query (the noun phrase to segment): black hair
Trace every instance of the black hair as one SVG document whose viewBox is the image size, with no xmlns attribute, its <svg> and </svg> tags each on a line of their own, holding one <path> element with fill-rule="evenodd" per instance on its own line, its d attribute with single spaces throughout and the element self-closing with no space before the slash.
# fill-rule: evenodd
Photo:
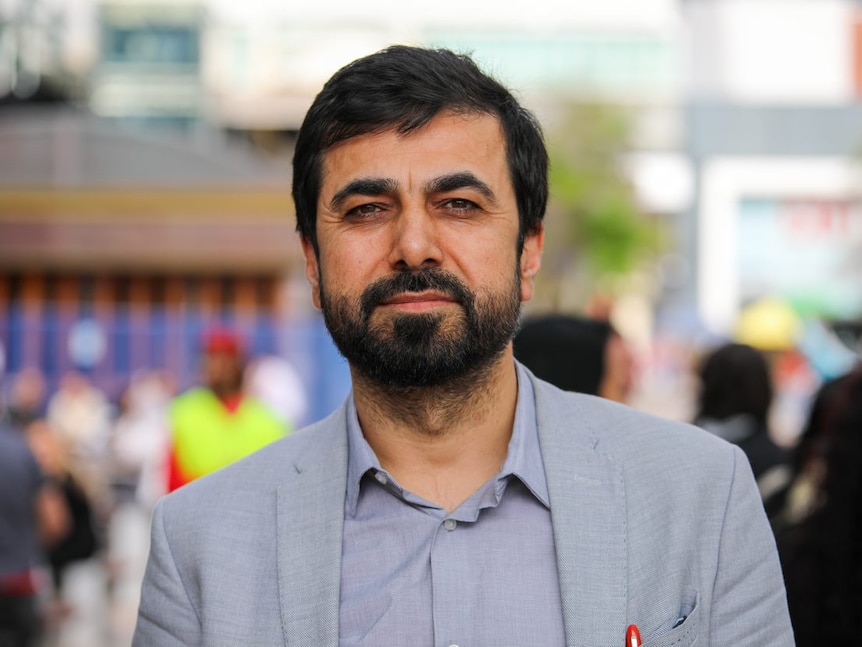
<svg viewBox="0 0 862 647">
<path fill-rule="evenodd" d="M 526 319 L 515 337 L 513 347 L 515 357 L 541 379 L 545 380 L 564 390 L 597 395 L 605 370 L 605 356 L 607 343 L 614 331 L 609 322 L 565 314 L 549 314 Z"/>
<path fill-rule="evenodd" d="M 701 389 L 699 393 L 697 419 L 708 418 L 719 420 L 724 420 L 739 414 L 748 414 L 765 429 L 767 425 L 769 409 L 773 398 L 773 387 L 769 367 L 763 354 L 753 347 L 743 344 L 731 343 L 722 346 L 712 352 L 701 365 L 699 373 Z"/>
<path fill-rule="evenodd" d="M 548 194 L 548 157 L 540 127 L 534 115 L 520 105 L 511 92 L 496 80 L 482 71 L 470 57 L 444 49 L 431 49 L 397 45 L 356 60 L 337 71 L 324 86 L 313 102 L 299 130 L 293 161 L 293 192 L 297 221 L 296 229 L 303 239 L 310 241 L 317 252 L 316 209 L 321 183 L 323 155 L 330 148 L 353 137 L 390 130 L 406 135 L 422 127 L 443 111 L 468 114 L 485 113 L 499 118 L 504 134 L 509 171 L 517 202 L 520 220 L 520 240 L 539 231 L 546 207 Z"/>
<path fill-rule="evenodd" d="M 795 527 L 791 528 L 777 536 L 787 588 L 788 603 L 797 645 L 803 647 L 849 643 L 858 639 L 859 612 L 862 607 L 862 533 L 862 388 L 862 365 L 837 383 L 825 406 L 822 419 L 826 427 L 822 433 L 830 438 L 824 453 L 825 477 L 816 494 L 814 510 Z"/>
</svg>

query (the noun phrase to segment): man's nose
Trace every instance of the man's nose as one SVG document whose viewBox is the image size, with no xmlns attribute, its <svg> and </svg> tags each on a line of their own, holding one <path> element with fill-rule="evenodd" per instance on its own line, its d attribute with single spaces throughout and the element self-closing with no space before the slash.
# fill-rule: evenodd
<svg viewBox="0 0 862 647">
<path fill-rule="evenodd" d="M 435 267 L 440 265 L 443 259 L 442 252 L 439 242 L 438 224 L 424 206 L 404 208 L 393 223 L 393 237 L 390 255 L 390 264 L 396 269 L 416 270 L 429 267 Z"/>
</svg>

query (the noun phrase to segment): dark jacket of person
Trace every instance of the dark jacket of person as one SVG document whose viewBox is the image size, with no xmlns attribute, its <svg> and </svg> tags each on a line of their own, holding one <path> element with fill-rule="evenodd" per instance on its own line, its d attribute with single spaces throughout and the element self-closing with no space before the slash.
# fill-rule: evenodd
<svg viewBox="0 0 862 647">
<path fill-rule="evenodd" d="M 751 346 L 733 343 L 719 347 L 706 357 L 699 369 L 700 389 L 698 397 L 695 424 L 740 447 L 746 454 L 764 498 L 784 486 L 790 477 L 789 452 L 775 443 L 770 436 L 768 418 L 773 398 L 773 388 L 769 367 L 764 356 Z"/>
<path fill-rule="evenodd" d="M 859 642 L 859 620 L 862 613 L 862 368 L 858 368 L 847 378 L 837 383 L 820 415 L 822 424 L 818 436 L 825 441 L 824 461 L 825 475 L 815 497 L 815 508 L 801 522 L 782 531 L 777 538 L 785 576 L 789 605 L 798 647 L 818 647 L 822 645 L 849 645 Z"/>
</svg>

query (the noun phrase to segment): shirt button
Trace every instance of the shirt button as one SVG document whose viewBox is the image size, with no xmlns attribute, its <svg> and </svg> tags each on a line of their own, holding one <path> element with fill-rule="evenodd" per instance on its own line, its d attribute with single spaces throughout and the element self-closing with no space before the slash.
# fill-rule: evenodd
<svg viewBox="0 0 862 647">
<path fill-rule="evenodd" d="M 445 529 L 450 531 L 454 530 L 457 526 L 457 520 L 449 518 L 444 521 L 443 525 Z M 459 647 L 453 644 L 449 647 Z"/>
<path fill-rule="evenodd" d="M 376 472 L 374 476 L 375 478 L 379 483 L 383 485 L 387 485 L 388 481 L 387 477 L 384 473 L 380 472 Z"/>
</svg>

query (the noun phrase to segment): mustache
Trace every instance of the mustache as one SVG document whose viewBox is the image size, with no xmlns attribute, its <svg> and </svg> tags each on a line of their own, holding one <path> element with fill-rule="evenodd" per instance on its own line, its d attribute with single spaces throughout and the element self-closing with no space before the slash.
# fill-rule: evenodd
<svg viewBox="0 0 862 647">
<path fill-rule="evenodd" d="M 408 271 L 400 272 L 392 276 L 379 279 L 371 284 L 363 293 L 361 299 L 362 313 L 367 317 L 373 309 L 385 301 L 399 294 L 413 292 L 417 293 L 430 290 L 444 294 L 464 306 L 469 306 L 473 300 L 471 292 L 456 276 L 444 270 L 437 268 L 427 268 L 416 271 Z"/>
</svg>

